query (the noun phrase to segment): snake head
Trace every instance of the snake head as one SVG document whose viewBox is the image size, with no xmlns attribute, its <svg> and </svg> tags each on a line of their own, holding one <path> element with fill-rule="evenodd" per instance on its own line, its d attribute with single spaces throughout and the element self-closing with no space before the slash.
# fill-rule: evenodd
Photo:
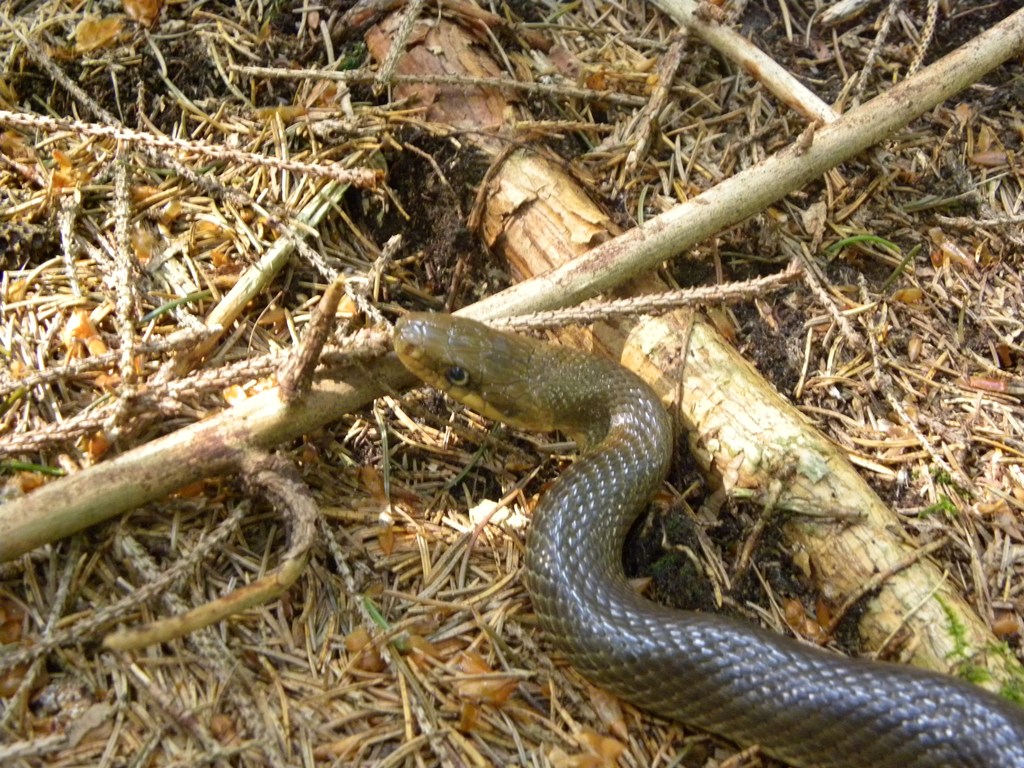
<svg viewBox="0 0 1024 768">
<path fill-rule="evenodd" d="M 394 348 L 399 358 L 408 369 L 422 380 L 483 415 L 518 427 L 535 430 L 551 430 L 559 427 L 548 407 L 532 395 L 531 381 L 536 378 L 537 352 L 545 346 L 535 339 L 498 332 L 476 321 L 449 315 L 429 313 L 411 313 L 397 320 L 394 331 Z"/>
</svg>

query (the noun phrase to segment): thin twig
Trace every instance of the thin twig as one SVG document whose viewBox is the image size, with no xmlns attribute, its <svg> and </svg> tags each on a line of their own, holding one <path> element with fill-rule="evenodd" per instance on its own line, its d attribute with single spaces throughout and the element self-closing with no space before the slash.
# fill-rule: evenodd
<svg viewBox="0 0 1024 768">
<path fill-rule="evenodd" d="M 721 285 L 695 287 L 613 300 L 594 300 L 570 308 L 538 312 L 495 320 L 492 324 L 496 327 L 505 327 L 520 330 L 536 330 L 560 327 L 571 324 L 585 325 L 621 317 L 644 315 L 656 316 L 683 307 L 699 306 L 719 302 L 739 302 L 778 291 L 801 277 L 802 271 L 797 262 L 792 262 L 783 272 L 763 277 Z"/>
<path fill-rule="evenodd" d="M 364 189 L 376 188 L 382 182 L 382 171 L 371 168 L 344 168 L 333 162 L 307 163 L 248 152 L 221 145 L 180 139 L 137 131 L 117 125 L 105 125 L 33 114 L 0 110 L 0 124 L 42 131 L 48 133 L 69 132 L 75 135 L 112 139 L 152 150 L 162 150 L 190 156 L 204 157 L 212 160 L 229 162 L 238 166 L 263 167 L 322 178 Z"/>
</svg>

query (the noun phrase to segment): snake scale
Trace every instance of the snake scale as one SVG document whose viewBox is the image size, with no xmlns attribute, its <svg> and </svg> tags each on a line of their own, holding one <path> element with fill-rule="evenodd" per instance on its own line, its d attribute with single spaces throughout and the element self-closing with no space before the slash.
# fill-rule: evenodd
<svg viewBox="0 0 1024 768">
<path fill-rule="evenodd" d="M 610 360 L 520 336 L 499 332 L 473 321 L 440 314 L 412 313 L 398 320 L 393 341 L 399 358 L 416 376 L 484 415 L 524 429 L 563 431 L 577 441 L 583 454 L 546 493 L 535 508 L 526 554 L 527 586 L 541 625 L 551 640 L 587 678 L 644 709 L 723 736 L 744 745 L 758 744 L 767 753 L 797 766 L 821 768 L 928 768 L 949 767 L 1024 768 L 1024 709 L 965 681 L 913 667 L 844 657 L 762 629 L 736 618 L 666 608 L 641 597 L 628 584 L 621 563 L 622 543 L 631 524 L 666 477 L 674 444 L 672 421 L 655 393 L 638 377 Z"/>
</svg>

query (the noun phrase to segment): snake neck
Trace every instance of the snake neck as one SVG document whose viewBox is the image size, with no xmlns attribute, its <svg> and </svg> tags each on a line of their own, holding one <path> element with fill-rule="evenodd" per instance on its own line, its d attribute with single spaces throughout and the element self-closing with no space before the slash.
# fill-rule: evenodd
<svg viewBox="0 0 1024 768">
<path fill-rule="evenodd" d="M 674 439 L 672 422 L 654 392 L 630 373 L 611 383 L 612 396 L 606 398 L 606 408 L 597 421 L 605 426 L 591 434 L 596 444 L 581 461 L 574 463 L 547 492 L 535 509 L 527 547 L 526 567 L 528 588 L 542 625 L 559 646 L 574 659 L 599 658 L 606 649 L 594 646 L 604 642 L 602 631 L 582 638 L 577 629 L 593 620 L 595 605 L 622 605 L 624 601 L 645 601 L 630 588 L 622 566 L 622 549 L 629 529 L 665 479 L 670 464 Z M 576 627 L 576 633 L 563 631 L 568 627 Z"/>
</svg>

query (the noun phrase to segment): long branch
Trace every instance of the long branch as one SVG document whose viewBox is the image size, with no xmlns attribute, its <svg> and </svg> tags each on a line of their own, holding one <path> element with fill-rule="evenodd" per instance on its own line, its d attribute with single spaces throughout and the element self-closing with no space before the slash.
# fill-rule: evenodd
<svg viewBox="0 0 1024 768">
<path fill-rule="evenodd" d="M 465 314 L 478 319 L 505 317 L 576 304 L 652 268 L 753 215 L 831 169 L 881 141 L 1024 49 L 1024 9 L 1017 11 L 955 51 L 829 125 L 805 133 L 798 141 L 753 167 L 740 172 L 703 193 L 598 246 L 565 265 L 485 299 L 465 309 Z"/>
</svg>

